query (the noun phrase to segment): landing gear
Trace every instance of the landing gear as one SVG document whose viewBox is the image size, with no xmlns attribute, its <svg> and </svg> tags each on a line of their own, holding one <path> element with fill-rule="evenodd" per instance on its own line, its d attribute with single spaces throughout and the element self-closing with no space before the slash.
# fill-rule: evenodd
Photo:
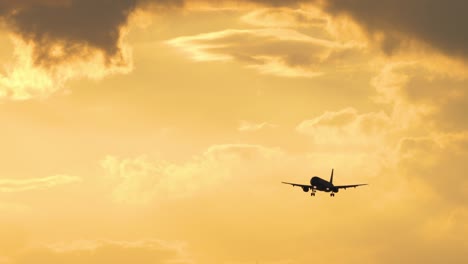
<svg viewBox="0 0 468 264">
<path fill-rule="evenodd" d="M 311 196 L 315 196 L 315 192 L 311 192 Z"/>
<path fill-rule="evenodd" d="M 336 195 L 333 193 L 331 193 L 330 196 L 333 197 Z"/>
</svg>

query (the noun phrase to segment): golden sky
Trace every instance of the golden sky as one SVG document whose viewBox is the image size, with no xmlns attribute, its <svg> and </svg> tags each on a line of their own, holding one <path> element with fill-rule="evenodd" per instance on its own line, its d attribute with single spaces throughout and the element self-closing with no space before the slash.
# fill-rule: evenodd
<svg viewBox="0 0 468 264">
<path fill-rule="evenodd" d="M 0 264 L 111 263 L 203 264 L 408 263 L 468 263 L 468 114 L 468 37 L 467 1 L 412 0 L 298 1 L 251 0 L 240 1 L 172 0 L 0 0 L 0 117 L 2 134 L 0 141 Z M 307 183 L 315 175 L 328 179 L 331 168 L 335 168 L 335 184 L 369 183 L 369 186 L 340 191 L 334 198 L 323 192 L 314 197 L 279 182 Z"/>
</svg>

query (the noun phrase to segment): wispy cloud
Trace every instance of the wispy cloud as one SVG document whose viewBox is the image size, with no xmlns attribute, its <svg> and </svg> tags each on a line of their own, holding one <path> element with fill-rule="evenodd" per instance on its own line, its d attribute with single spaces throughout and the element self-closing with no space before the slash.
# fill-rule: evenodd
<svg viewBox="0 0 468 264">
<path fill-rule="evenodd" d="M 330 65 L 336 65 L 336 58 L 343 56 L 348 52 L 357 47 L 352 44 L 344 44 L 325 39 L 315 38 L 291 29 L 268 28 L 264 29 L 247 29 L 239 30 L 233 29 L 190 36 L 183 36 L 168 41 L 167 43 L 184 51 L 195 61 L 230 61 L 234 60 L 242 62 L 248 67 L 256 69 L 261 73 L 285 77 L 315 77 L 323 74 Z"/>
<path fill-rule="evenodd" d="M 0 192 L 19 192 L 33 190 L 37 190 L 48 189 L 53 187 L 67 184 L 74 183 L 81 181 L 81 178 L 73 176 L 65 175 L 57 175 L 41 178 L 17 179 L 0 179 Z"/>
<path fill-rule="evenodd" d="M 273 124 L 266 122 L 258 123 L 250 122 L 245 120 L 241 120 L 238 129 L 241 132 L 253 132 L 258 131 L 263 129 L 274 128 L 278 127 L 278 125 Z"/>
</svg>

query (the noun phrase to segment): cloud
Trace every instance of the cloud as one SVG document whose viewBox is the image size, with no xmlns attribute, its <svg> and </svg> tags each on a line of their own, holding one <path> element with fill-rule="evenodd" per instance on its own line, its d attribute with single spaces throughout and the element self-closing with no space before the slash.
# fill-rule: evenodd
<svg viewBox="0 0 468 264">
<path fill-rule="evenodd" d="M 240 144 L 226 144 L 211 146 L 204 152 L 183 163 L 175 163 L 156 158 L 149 159 L 146 155 L 134 158 L 121 158 L 113 156 L 108 156 L 101 161 L 102 168 L 106 171 L 108 179 L 112 186 L 112 198 L 115 202 L 130 204 L 146 204 L 152 202 L 158 202 L 158 199 L 167 200 L 177 200 L 193 196 L 204 191 L 215 190 L 233 177 L 253 167 L 257 168 L 270 162 L 279 160 L 284 154 L 279 150 L 256 145 Z"/>
<path fill-rule="evenodd" d="M 398 149 L 400 158 L 398 166 L 413 179 L 416 178 L 429 187 L 432 191 L 451 203 L 463 205 L 468 197 L 465 190 L 468 188 L 468 180 L 462 176 L 460 170 L 464 165 L 466 157 L 468 154 L 468 133 L 463 133 L 438 134 L 425 137 L 410 137 L 402 139 L 398 146 Z"/>
<path fill-rule="evenodd" d="M 48 189 L 56 186 L 74 183 L 81 181 L 81 178 L 73 176 L 65 175 L 57 175 L 41 178 L 19 179 L 0 179 L 0 192 L 19 192 L 33 190 L 39 190 Z"/>
<path fill-rule="evenodd" d="M 190 36 L 179 37 L 168 41 L 169 44 L 182 50 L 189 54 L 194 61 L 229 61 L 234 60 L 242 62 L 250 68 L 254 68 L 262 73 L 286 77 L 315 77 L 323 74 L 324 66 L 332 64 L 339 67 L 341 59 L 357 46 L 353 44 L 343 44 L 323 39 L 317 39 L 291 29 L 278 29 L 269 28 L 265 29 L 251 29 L 239 30 L 233 29 Z"/>
<path fill-rule="evenodd" d="M 381 39 L 380 43 L 382 48 L 385 52 L 390 54 L 401 48 L 405 48 L 409 42 L 415 40 L 424 43 L 437 50 L 456 58 L 461 57 L 466 61 L 468 57 L 468 33 L 460 29 L 460 25 L 468 24 L 468 19 L 464 12 L 468 7 L 468 2 L 461 0 L 454 0 L 449 2 L 445 2 L 436 0 L 419 0 L 415 1 L 389 0 L 380 1 L 364 0 L 350 1 L 326 0 L 320 2 L 324 4 L 326 12 L 337 15 L 345 14 L 351 17 L 363 27 L 370 35 Z"/>
<path fill-rule="evenodd" d="M 466 102 L 466 86 L 467 74 L 453 66 L 446 68 L 428 64 L 429 59 L 420 58 L 419 60 L 396 60 L 386 61 L 377 75 L 372 81 L 379 96 L 375 100 L 383 106 L 390 106 L 390 116 L 393 121 L 391 130 L 397 131 L 389 136 L 393 139 L 385 143 L 394 149 L 393 162 L 384 170 L 385 174 L 380 184 L 388 186 L 384 195 L 389 197 L 385 203 L 394 204 L 396 208 L 410 208 L 412 217 L 417 213 L 421 217 L 413 222 L 406 220 L 406 224 L 410 223 L 416 231 L 409 235 L 396 235 L 409 242 L 402 244 L 398 241 L 387 241 L 389 247 L 380 251 L 379 256 L 383 259 L 382 263 L 391 263 L 399 260 L 400 255 L 393 253 L 397 250 L 415 262 L 436 263 L 449 258 L 452 263 L 462 263 L 466 256 L 463 252 L 465 247 L 458 237 L 464 236 L 468 231 L 462 223 L 467 222 L 466 191 L 468 184 L 460 172 L 463 171 L 463 163 L 468 153 L 465 120 L 461 105 Z M 441 249 L 440 254 L 429 256 L 424 253 Z M 417 241 L 419 246 L 413 247 L 411 241 Z M 428 211 L 417 207 L 430 207 Z M 450 249 L 443 247 L 450 244 Z M 435 59 L 431 64 L 437 64 Z"/>
<path fill-rule="evenodd" d="M 89 55 L 89 48 L 101 51 L 106 59 L 121 56 L 120 40 L 122 28 L 126 25 L 130 13 L 135 10 L 137 1 L 131 0 L 103 1 L 81 0 L 71 0 L 67 1 L 9 1 L 1 6 L 2 17 L 8 28 L 20 36 L 24 40 L 33 44 L 33 61 L 35 65 L 47 66 L 77 57 Z"/>
<path fill-rule="evenodd" d="M 67 80 L 84 77 L 98 79 L 113 73 L 128 73 L 132 68 L 132 62 L 131 51 L 128 45 L 124 43 L 125 27 L 131 14 L 136 8 L 136 1 L 130 0 L 104 1 L 80 0 L 59 1 L 55 0 L 25 0 L 23 1 L 2 1 L 0 8 L 0 19 L 12 35 L 12 39 L 15 44 L 15 60 L 9 63 L 6 70 L 0 73 L 0 98 L 6 98 L 14 100 L 24 100 L 32 98 L 43 98 L 63 89 Z"/>
<path fill-rule="evenodd" d="M 191 195 L 212 181 L 217 181 L 217 179 L 210 179 L 206 176 L 210 171 L 211 166 L 217 166 L 207 160 L 195 161 L 185 163 L 181 165 L 173 164 L 157 159 L 151 160 L 144 156 L 133 158 L 126 158 L 122 159 L 112 156 L 107 156 L 101 163 L 102 167 L 106 170 L 110 178 L 115 185 L 112 191 L 112 199 L 117 202 L 129 204 L 146 204 L 154 201 L 159 197 L 165 197 L 171 199 L 176 199 Z M 218 174 L 217 177 L 222 177 L 222 174 Z"/>
<path fill-rule="evenodd" d="M 334 112 L 327 112 L 315 118 L 301 122 L 296 128 L 297 132 L 310 136 L 315 144 L 324 148 L 341 149 L 346 149 L 349 151 L 367 151 L 379 149 L 382 147 L 385 140 L 393 128 L 391 118 L 383 112 L 359 114 L 354 108 L 348 108 Z"/>
<path fill-rule="evenodd" d="M 147 8 L 149 4 L 160 6 L 179 6 L 183 2 L 178 0 L 163 0 L 159 1 L 145 0 L 116 0 L 112 1 L 104 0 L 24 0 L 20 1 L 2 1 L 0 5 L 0 18 L 9 30 L 13 32 L 33 47 L 33 61 L 35 65 L 49 66 L 63 61 L 90 55 L 91 51 L 98 51 L 102 53 L 106 63 L 117 60 L 123 61 L 122 42 L 122 34 L 133 12 L 140 8 Z"/>
<path fill-rule="evenodd" d="M 463 106 L 468 102 L 468 92 L 466 88 L 468 84 L 468 74 L 458 73 L 454 75 L 427 66 L 425 61 L 400 61 L 385 64 L 377 75 L 373 78 L 372 83 L 375 87 L 378 94 L 375 98 L 377 102 L 384 103 L 392 105 L 394 119 L 398 120 L 401 126 L 417 128 L 421 131 L 429 131 L 433 130 L 449 132 L 466 130 L 466 120 L 467 121 Z"/>
<path fill-rule="evenodd" d="M 21 1 L 0 1 L 0 23 L 12 36 L 15 51 L 15 60 L 7 63 L 7 69 L 0 73 L 0 97 L 15 100 L 24 100 L 34 98 L 43 98 L 63 89 L 67 80 L 83 78 L 99 79 L 110 74 L 124 74 L 130 72 L 133 67 L 131 48 L 125 40 L 128 30 L 128 22 L 139 8 L 146 8 L 150 5 L 163 6 L 179 6 L 182 1 L 120 0 L 113 1 L 103 0 L 23 0 Z"/>
<path fill-rule="evenodd" d="M 290 28 L 325 27 L 328 21 L 326 17 L 316 9 L 305 9 L 307 10 L 299 9 L 286 8 L 265 8 L 259 9 L 252 11 L 241 17 L 242 21 L 255 26 L 268 27 Z"/>
<path fill-rule="evenodd" d="M 62 263 L 79 264 L 86 263 L 92 264 L 103 263 L 139 263 L 143 264 L 148 263 L 176 263 L 183 264 L 192 262 L 185 253 L 183 244 L 169 243 L 164 241 L 156 240 L 126 241 L 95 240 L 89 241 L 77 241 L 60 244 L 40 246 L 41 247 L 33 247 L 25 249 L 20 253 L 10 257 L 12 263 L 22 264 L 39 263 L 51 263 L 49 264 Z"/>
<path fill-rule="evenodd" d="M 361 202 L 367 206 L 374 205 L 373 213 L 366 210 L 357 214 L 373 224 L 369 226 L 365 223 L 360 223 L 359 235 L 351 236 L 351 242 L 367 249 L 374 263 L 394 263 L 403 257 L 414 262 L 437 263 L 444 259 L 449 259 L 454 263 L 463 263 L 467 256 L 465 252 L 466 245 L 460 237 L 464 237 L 468 232 L 465 223 L 468 219 L 466 203 L 466 194 L 467 182 L 463 174 L 464 161 L 468 152 L 466 134 L 441 134 L 423 137 L 406 137 L 398 141 L 401 134 L 389 134 L 390 139 L 373 141 L 388 133 L 384 129 L 391 130 L 396 129 L 388 126 L 365 136 L 360 127 L 359 116 L 353 108 L 340 111 L 327 113 L 309 123 L 306 127 L 311 136 L 317 135 L 324 136 L 319 141 L 328 140 L 335 144 L 337 139 L 333 132 L 345 138 L 338 148 L 330 150 L 328 160 L 339 164 L 339 176 L 345 168 L 346 174 L 357 175 L 374 175 L 365 182 L 371 183 L 368 190 L 360 190 L 360 194 L 369 196 L 370 202 Z M 354 150 L 341 161 L 341 158 L 348 147 L 345 143 L 354 144 L 354 136 L 371 142 L 356 142 L 373 147 L 360 151 Z M 376 155 L 378 149 L 385 149 L 384 153 L 391 155 L 391 162 L 386 162 L 387 156 Z M 316 127 L 328 129 L 323 134 L 315 131 Z M 404 135 L 414 133 L 411 127 L 403 132 Z M 354 164 L 354 171 L 347 168 L 350 163 Z M 341 240 L 350 235 L 348 230 Z M 349 260 L 349 264 L 361 262 Z M 337 230 L 329 225 L 328 230 Z M 357 201 L 358 197 L 353 197 L 353 203 Z M 323 151 L 315 156 L 323 156 Z M 375 169 L 372 174 L 370 170 L 373 166 Z M 346 243 L 337 247 L 346 247 Z M 434 251 L 438 254 L 427 254 Z M 362 162 L 354 161 L 354 157 Z M 331 134 L 328 139 L 326 133 Z M 353 193 L 346 193 L 347 197 Z M 380 239 L 386 237 L 385 241 Z"/>
<path fill-rule="evenodd" d="M 252 132 L 270 128 L 275 128 L 279 126 L 277 125 L 268 123 L 268 122 L 259 123 L 255 123 L 243 120 L 242 120 L 238 128 L 238 131 L 243 132 Z"/>
<path fill-rule="evenodd" d="M 372 186 L 381 192 L 374 195 L 378 197 L 378 206 L 382 206 L 381 216 L 372 220 L 376 228 L 367 228 L 368 232 L 373 232 L 377 235 L 386 232 L 390 233 L 375 252 L 378 263 L 394 263 L 403 257 L 417 263 L 435 263 L 448 260 L 453 263 L 462 263 L 467 259 L 466 244 L 461 237 L 465 237 L 468 233 L 465 223 L 468 219 L 466 200 L 467 181 L 462 174 L 463 162 L 467 154 L 466 141 L 466 134 L 439 134 L 422 137 L 405 137 L 395 146 L 397 150 L 396 154 L 397 160 L 392 167 L 382 171 L 382 176 L 378 186 Z M 378 237 L 368 236 L 370 243 L 377 241 Z M 392 211 L 391 215 L 385 212 Z M 427 252 L 438 252 L 433 254 Z M 386 195 L 387 199 L 382 200 Z"/>
<path fill-rule="evenodd" d="M 214 251 L 230 246 L 235 253 L 234 257 L 224 255 L 217 258 L 235 263 L 250 263 L 245 256 L 251 257 L 249 248 L 236 243 L 248 234 L 253 243 L 265 243 L 269 246 L 259 248 L 255 255 L 264 262 L 284 259 L 287 249 L 272 254 L 270 246 L 295 241 L 294 249 L 304 253 L 311 245 L 334 256 L 329 262 L 338 264 L 342 260 L 335 254 L 357 250 L 357 256 L 346 263 L 360 263 L 363 258 L 374 263 L 393 263 L 398 257 L 407 256 L 414 260 L 429 260 L 437 256 L 452 258 L 452 253 L 464 257 L 463 247 L 457 244 L 456 231 L 465 233 L 464 224 L 467 215 L 462 205 L 454 205 L 446 200 L 427 194 L 426 188 L 437 190 L 437 181 L 424 182 L 425 175 L 412 167 L 416 161 L 405 154 L 412 152 L 409 141 L 398 146 L 394 144 L 389 147 L 399 148 L 400 162 L 393 167 L 369 171 L 379 157 L 370 151 L 365 157 L 362 152 L 350 152 L 344 157 L 342 149 L 327 153 L 320 153 L 308 159 L 277 150 L 256 145 L 230 144 L 212 146 L 190 162 L 202 163 L 203 159 L 220 164 L 204 171 L 206 177 L 214 179 L 226 172 L 227 178 L 218 178 L 220 184 L 203 186 L 203 197 L 193 195 L 177 202 L 178 213 L 191 218 L 196 223 L 210 220 L 210 226 L 198 231 L 205 235 L 203 239 L 216 241 L 210 248 Z M 330 163 L 337 165 L 335 181 L 345 184 L 363 181 L 371 183 L 368 189 L 348 190 L 339 196 L 343 199 L 333 201 L 321 195 L 316 198 L 326 206 L 318 210 L 297 210 L 315 202 L 305 198 L 300 189 L 290 189 L 280 184 L 280 180 L 288 180 L 306 183 L 312 173 L 319 176 Z M 352 109 L 327 113 L 316 119 L 316 125 L 333 127 L 337 129 L 366 122 L 357 120 L 371 118 Z M 323 242 L 339 234 L 341 238 L 333 249 L 322 247 Z M 292 258 L 290 262 L 307 263 L 307 254 L 299 253 Z M 346 219 L 362 219 L 345 223 L 332 217 L 338 209 Z M 184 191 L 184 184 L 196 184 L 200 177 L 178 182 L 180 191 Z M 293 217 L 297 225 L 288 227 L 286 232 L 279 231 Z M 431 155 L 431 149 L 422 148 L 420 152 L 421 158 Z M 312 233 L 320 243 L 316 244 L 307 239 Z M 255 223 L 264 223 L 270 218 L 270 223 L 259 228 Z M 452 183 L 452 178 L 442 178 L 439 174 L 440 181 L 447 179 L 447 184 Z M 171 179 L 175 180 L 178 175 L 174 169 Z M 368 131 L 363 124 L 357 131 Z M 152 204 L 163 197 L 155 196 Z M 448 140 L 442 140 L 443 144 L 449 145 Z M 178 163 L 177 168 L 186 166 Z M 451 189 L 445 189 L 448 195 Z M 438 252 L 433 255 L 426 252 Z M 454 174 L 454 179 L 461 175 Z M 446 151 L 456 150 L 451 148 Z M 153 159 L 152 164 L 157 164 Z"/>
<path fill-rule="evenodd" d="M 132 69 L 131 50 L 126 46 L 121 49 L 124 62 L 115 61 L 112 57 L 107 63 L 104 55 L 85 48 L 89 52 L 88 56 L 57 62 L 47 67 L 41 67 L 35 64 L 33 60 L 34 49 L 32 44 L 29 44 L 16 37 L 12 37 L 12 41 L 15 43 L 14 60 L 8 64 L 5 70 L 0 72 L 0 99 L 21 100 L 25 100 L 33 98 L 45 98 L 65 88 L 66 82 L 71 79 L 83 78 L 100 79 L 110 74 L 122 73 L 129 73 Z M 61 49 L 60 43 L 56 47 L 60 51 Z"/>
</svg>

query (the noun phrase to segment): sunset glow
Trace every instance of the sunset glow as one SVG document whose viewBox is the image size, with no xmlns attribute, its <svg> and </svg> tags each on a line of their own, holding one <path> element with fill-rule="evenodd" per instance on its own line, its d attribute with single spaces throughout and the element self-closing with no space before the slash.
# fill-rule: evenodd
<svg viewBox="0 0 468 264">
<path fill-rule="evenodd" d="M 0 145 L 0 264 L 110 263 L 213 264 L 297 264 L 316 263 L 345 264 L 435 263 L 468 264 L 468 102 L 468 30 L 468 1 L 332 0 L 293 1 L 89 0 L 0 0 L 0 118 L 2 126 Z M 322 192 L 314 196 L 280 182 L 287 181 L 308 184 L 312 175 L 328 179 L 333 167 L 336 184 L 366 183 L 370 185 L 341 191 L 334 197 Z"/>
</svg>

